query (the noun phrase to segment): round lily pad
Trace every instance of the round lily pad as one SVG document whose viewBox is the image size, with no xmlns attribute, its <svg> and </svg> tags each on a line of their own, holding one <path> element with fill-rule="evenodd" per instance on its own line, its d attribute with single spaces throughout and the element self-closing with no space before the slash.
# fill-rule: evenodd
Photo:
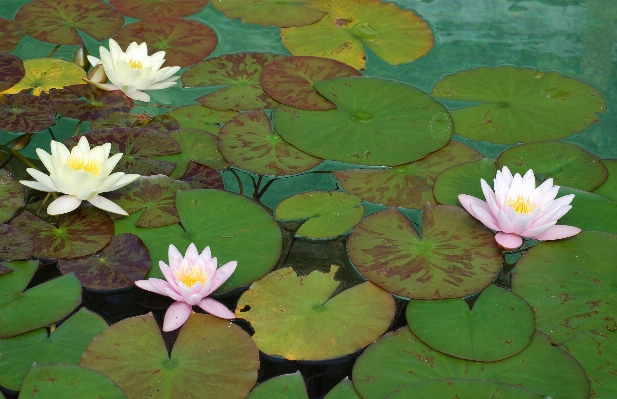
<svg viewBox="0 0 617 399">
<path fill-rule="evenodd" d="M 440 204 L 461 206 L 458 200 L 458 194 L 467 194 L 479 198 L 484 199 L 484 195 L 481 188 L 481 179 L 484 179 L 491 187 L 496 174 L 495 163 L 492 159 L 481 159 L 479 160 L 453 166 L 441 172 L 435 180 L 433 187 L 433 194 L 435 198 Z"/>
<path fill-rule="evenodd" d="M 421 238 L 404 215 L 394 208 L 370 215 L 361 221 L 354 229 L 347 244 L 347 249 L 350 259 L 362 275 L 386 290 L 396 295 L 416 299 L 432 300 L 463 297 L 476 292 L 488 286 L 497 276 L 502 264 L 502 255 L 494 240 L 494 234 L 471 216 L 463 209 L 451 206 L 434 206 L 427 204 L 424 209 Z"/>
<path fill-rule="evenodd" d="M 554 398 L 567 399 L 587 399 L 589 394 L 589 383 L 582 367 L 574 358 L 559 348 L 552 346 L 546 335 L 536 332 L 530 344 L 525 350 L 514 356 L 497 362 L 473 362 L 457 358 L 432 350 L 411 333 L 407 327 L 403 327 L 397 331 L 387 334 L 365 350 L 355 363 L 353 371 L 354 386 L 363 399 L 383 398 L 403 387 L 412 383 L 453 378 L 457 379 L 486 380 L 513 385 Z"/>
<path fill-rule="evenodd" d="M 154 318 L 151 314 L 125 319 L 106 329 L 94 339 L 84 352 L 80 364 L 105 375 L 112 380 L 131 398 L 161 398 L 218 397 L 223 391 L 226 399 L 245 398 L 257 379 L 257 371 L 259 367 L 259 355 L 252 338 L 239 327 L 228 321 L 213 316 L 193 313 L 182 327 L 169 354 Z"/>
<path fill-rule="evenodd" d="M 197 20 L 185 19 L 175 16 L 162 16 L 158 17 L 147 18 L 125 26 L 113 37 L 122 48 L 126 48 L 133 41 L 147 43 L 150 52 L 165 51 L 165 66 L 176 66 L 185 67 L 193 64 L 205 58 L 216 48 L 218 41 L 216 34 L 210 27 Z"/>
<path fill-rule="evenodd" d="M 365 207 L 361 203 L 361 199 L 353 195 L 339 191 L 312 191 L 296 194 L 281 201 L 274 211 L 274 216 L 281 221 L 306 220 L 296 232 L 296 236 L 314 239 L 321 239 L 332 238 L 343 234 L 357 224 L 363 218 Z"/>
<path fill-rule="evenodd" d="M 171 16 L 182 17 L 197 13 L 208 4 L 208 0 L 190 0 L 192 1 L 181 0 L 110 0 L 110 4 L 117 8 L 123 15 L 135 18 L 142 18 L 146 15 L 155 15 L 160 17 L 167 16 Z"/>
<path fill-rule="evenodd" d="M 293 374 L 287 374 L 274 377 L 256 386 L 250 393 L 246 399 L 309 399 L 306 389 L 305 383 L 301 373 L 299 371 Z"/>
<path fill-rule="evenodd" d="M 614 289 L 617 285 L 617 267 L 614 260 L 617 256 L 617 236 L 609 233 L 586 231 L 568 239 L 543 242 L 534 247 L 517 262 L 512 279 L 512 290 L 525 299 L 535 309 L 537 329 L 549 335 L 554 343 L 559 344 L 578 333 L 606 326 L 611 329 L 617 329 L 617 293 Z"/>
<path fill-rule="evenodd" d="M 592 191 L 596 194 L 601 195 L 613 201 L 617 201 L 617 159 L 602 159 L 601 161 L 607 169 L 609 173 L 607 180 L 594 190 Z"/>
<path fill-rule="evenodd" d="M 266 93 L 280 103 L 302 109 L 309 110 L 324 110 L 333 109 L 337 106 L 317 92 L 313 86 L 317 82 L 343 77 L 356 76 L 363 76 L 357 70 L 345 64 L 332 59 L 307 56 L 288 57 L 272 62 L 264 67 L 260 79 L 261 85 Z"/>
<path fill-rule="evenodd" d="M 47 99 L 24 93 L 16 94 L 3 94 L 3 102 L 0 102 L 0 130 L 12 132 L 34 133 L 45 129 L 53 125 L 56 121 L 56 114 L 51 103 Z"/>
<path fill-rule="evenodd" d="M 482 103 L 452 110 L 456 133 L 474 140 L 502 144 L 526 143 L 561 139 L 580 132 L 598 120 L 598 114 L 606 112 L 605 102 L 600 93 L 592 87 L 574 79 L 552 72 L 543 73 L 529 68 L 516 68 L 512 66 L 503 66 L 495 68 L 480 67 L 450 75 L 437 82 L 432 91 L 434 97 L 452 100 Z"/>
<path fill-rule="evenodd" d="M 201 105 L 187 105 L 171 110 L 168 114 L 176 119 L 180 125 L 181 128 L 188 129 L 198 129 L 205 130 L 214 135 L 218 135 L 218 128 L 215 124 L 221 124 L 226 122 L 236 116 L 237 112 L 233 111 L 220 111 L 205 107 Z"/>
<path fill-rule="evenodd" d="M 250 322 L 255 331 L 253 338 L 260 350 L 269 355 L 281 356 L 290 360 L 322 360 L 347 355 L 365 347 L 386 331 L 394 316 L 395 304 L 391 295 L 369 282 L 354 286 L 332 297 L 340 282 L 333 280 L 338 267 L 332 266 L 328 274 L 316 271 L 304 276 L 298 276 L 292 268 L 279 269 L 252 284 L 250 288 L 240 297 L 236 311 L 236 317 L 242 317 Z"/>
<path fill-rule="evenodd" d="M 222 190 L 224 187 L 222 176 L 215 170 L 191 161 L 190 161 L 184 174 L 180 179 L 180 180 L 188 183 L 192 189 L 217 189 Z"/>
<path fill-rule="evenodd" d="M 426 344 L 437 351 L 460 358 L 478 361 L 494 361 L 501 360 L 521 352 L 530 342 L 535 330 L 534 313 L 530 306 L 522 299 L 508 290 L 490 284 L 480 295 L 471 309 L 464 299 L 451 299 L 436 301 L 423 301 L 413 300 L 409 302 L 406 315 L 410 330 Z"/>
<path fill-rule="evenodd" d="M 323 399 L 361 399 L 360 397 L 354 388 L 352 382 L 346 377 L 332 389 L 328 393 Z"/>
<path fill-rule="evenodd" d="M 564 187 L 560 187 L 558 197 L 570 194 L 574 194 L 575 196 L 571 203 L 572 207 L 564 216 L 559 219 L 559 224 L 578 227 L 585 231 L 600 231 L 617 234 L 617 202 L 602 196 L 584 191 Z"/>
<path fill-rule="evenodd" d="M 508 166 L 512 173 L 519 173 L 523 175 L 531 168 L 534 172 L 535 176 L 542 181 L 553 177 L 554 184 L 586 191 L 591 191 L 603 183 L 608 178 L 608 170 L 597 157 L 575 145 L 561 142 L 540 142 L 520 145 L 504 151 L 496 160 L 497 169 L 501 170 L 504 166 Z"/>
<path fill-rule="evenodd" d="M 433 46 L 434 38 L 426 22 L 410 10 L 404 10 L 391 3 L 384 3 L 379 0 L 333 2 L 329 0 L 311 0 L 310 6 L 328 13 L 317 23 L 301 27 L 282 29 L 280 35 L 284 46 L 294 55 L 308 55 L 335 59 L 358 69 L 365 69 L 365 46 L 389 64 L 396 65 L 413 61 L 427 54 Z"/>
<path fill-rule="evenodd" d="M 62 115 L 84 121 L 91 121 L 116 112 L 129 112 L 133 104 L 126 96 L 118 92 L 111 92 L 102 90 L 90 85 L 74 85 L 61 90 L 65 96 L 60 95 L 56 96 L 56 88 L 51 90 L 50 95 L 55 110 Z"/>
<path fill-rule="evenodd" d="M 433 184 L 440 172 L 452 166 L 482 158 L 481 154 L 464 144 L 451 140 L 445 147 L 428 155 L 424 158 L 415 162 L 386 169 L 357 169 L 338 171 L 333 172 L 340 186 L 347 191 L 373 203 L 400 207 L 421 209 L 427 201 L 434 204 L 438 203 L 433 196 Z"/>
<path fill-rule="evenodd" d="M 0 222 L 4 222 L 10 219 L 18 209 L 24 205 L 25 195 L 24 186 L 18 182 L 10 172 L 4 169 L 0 169 Z"/>
<path fill-rule="evenodd" d="M 12 226 L 0 223 L 0 259 L 5 259 L 18 260 L 29 259 L 32 257 L 34 245 L 29 236 L 20 230 Z"/>
<path fill-rule="evenodd" d="M 445 146 L 450 140 L 453 128 L 451 120 L 446 110 L 438 103 L 423 92 L 406 84 L 377 78 L 351 77 L 319 82 L 314 85 L 320 94 L 337 105 L 338 109 L 323 111 L 307 111 L 281 105 L 275 110 L 274 121 L 278 133 L 289 143 L 308 154 L 321 158 L 356 164 L 375 165 L 399 165 L 415 161 Z"/>
<path fill-rule="evenodd" d="M 0 52 L 4 52 L 8 53 L 12 51 L 26 34 L 26 29 L 21 23 L 14 21 L 2 18 L 0 18 Z M 5 90 L 0 85 L 0 91 Z"/>
<path fill-rule="evenodd" d="M 1 92 L 17 84 L 25 75 L 25 70 L 23 61 L 19 57 L 5 52 L 0 52 L 0 91 Z M 3 24 L 7 23 L 5 19 L 0 18 L 0 31 Z M 2 48 L 2 44 L 0 40 L 0 51 Z M 1 34 L 0 39 L 1 41 Z"/>
<path fill-rule="evenodd" d="M 387 399 L 401 399 L 440 398 L 475 399 L 548 399 L 549 397 L 512 385 L 487 380 L 469 379 L 437 379 L 435 380 L 428 380 L 404 386 L 386 396 Z"/>
<path fill-rule="evenodd" d="M 320 20 L 327 12 L 312 7 L 305 4 L 312 2 L 305 0 L 239 0 L 211 1 L 212 6 L 223 13 L 229 18 L 238 18 L 247 23 L 258 24 L 266 26 L 273 25 L 281 27 L 300 26 L 311 24 Z"/>
<path fill-rule="evenodd" d="M 249 111 L 236 116 L 222 127 L 219 134 L 219 147 L 224 157 L 235 166 L 262 175 L 273 175 L 277 176 L 301 173 L 316 166 L 321 163 L 322 159 L 316 158 L 300 151 L 288 143 L 279 135 L 272 131 L 270 119 L 262 109 L 258 111 Z"/>
<path fill-rule="evenodd" d="M 44 58 L 42 59 L 32 59 L 24 61 L 25 76 L 19 82 L 3 92 L 3 94 L 15 94 L 27 89 L 32 89 L 35 96 L 39 96 L 41 92 L 47 92 L 53 88 L 61 88 L 71 85 L 85 84 L 83 79 L 87 77 L 86 72 L 79 65 L 60 59 Z"/>
</svg>

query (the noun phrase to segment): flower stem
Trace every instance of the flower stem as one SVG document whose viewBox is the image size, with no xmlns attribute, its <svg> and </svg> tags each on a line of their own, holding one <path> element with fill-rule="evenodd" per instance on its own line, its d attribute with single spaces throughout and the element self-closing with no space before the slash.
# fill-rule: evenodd
<svg viewBox="0 0 617 399">
<path fill-rule="evenodd" d="M 35 165 L 30 162 L 27 158 L 20 154 L 16 151 L 10 148 L 5 145 L 0 144 L 0 149 L 8 153 L 22 161 L 25 164 L 30 167 L 34 169 L 37 169 Z"/>
<path fill-rule="evenodd" d="M 47 57 L 48 58 L 52 57 L 55 53 L 60 47 L 61 45 L 57 44 Z"/>
<path fill-rule="evenodd" d="M 233 168 L 230 168 L 231 173 L 235 176 L 238 182 L 239 188 L 239 194 L 242 195 L 243 195 L 243 185 L 240 177 L 237 173 Z"/>
</svg>

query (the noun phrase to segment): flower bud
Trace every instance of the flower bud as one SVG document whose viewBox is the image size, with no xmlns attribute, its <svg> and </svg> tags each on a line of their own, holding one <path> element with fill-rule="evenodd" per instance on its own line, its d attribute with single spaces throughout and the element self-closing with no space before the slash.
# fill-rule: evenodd
<svg viewBox="0 0 617 399">
<path fill-rule="evenodd" d="M 13 150 L 17 151 L 21 150 L 27 146 L 31 140 L 33 136 L 34 135 L 29 133 L 21 136 L 14 141 L 12 147 Z"/>
<path fill-rule="evenodd" d="M 72 62 L 87 71 L 90 67 L 90 63 L 87 58 L 88 54 L 87 50 L 84 46 L 80 46 L 75 53 Z"/>
<path fill-rule="evenodd" d="M 87 78 L 90 81 L 97 83 L 103 83 L 107 81 L 107 77 L 104 68 L 102 64 L 97 64 L 89 74 Z"/>
</svg>

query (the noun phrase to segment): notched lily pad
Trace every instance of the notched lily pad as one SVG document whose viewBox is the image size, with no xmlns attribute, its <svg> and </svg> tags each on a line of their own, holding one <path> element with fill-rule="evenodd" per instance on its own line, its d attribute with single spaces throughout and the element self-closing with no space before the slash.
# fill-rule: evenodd
<svg viewBox="0 0 617 399">
<path fill-rule="evenodd" d="M 484 179 L 492 188 L 494 179 L 496 174 L 495 163 L 492 159 L 482 159 L 453 166 L 441 172 L 437 177 L 433 185 L 433 193 L 434 197 L 440 204 L 461 206 L 457 195 L 462 194 L 472 195 L 477 198 L 484 199 L 484 195 L 481 188 L 481 179 Z"/>
<path fill-rule="evenodd" d="M 0 222 L 4 222 L 10 219 L 18 209 L 24 205 L 25 197 L 25 190 L 23 185 L 19 183 L 11 173 L 4 169 L 0 169 Z"/>
<path fill-rule="evenodd" d="M 86 72 L 76 64 L 61 59 L 45 58 L 40 59 L 32 59 L 24 61 L 25 76 L 16 84 L 3 92 L 3 94 L 12 94 L 19 93 L 25 90 L 32 90 L 32 94 L 36 96 L 53 88 L 61 88 L 72 85 L 87 84 L 82 80 L 87 77 Z"/>
<path fill-rule="evenodd" d="M 102 90 L 90 85 L 77 85 L 67 87 L 63 89 L 51 89 L 50 96 L 54 109 L 61 115 L 84 121 L 91 121 L 116 112 L 129 112 L 134 103 L 125 96 L 116 92 L 111 92 Z"/>
<path fill-rule="evenodd" d="M 29 236 L 20 230 L 12 226 L 0 223 L 0 259 L 20 260 L 32 258 L 34 245 Z"/>
<path fill-rule="evenodd" d="M 190 161 L 184 174 L 180 179 L 180 180 L 188 183 L 192 189 L 217 189 L 222 190 L 224 187 L 223 179 L 219 172 L 215 170 L 191 161 Z"/>
<path fill-rule="evenodd" d="M 600 185 L 600 186 L 593 190 L 594 193 L 605 197 L 613 201 L 617 201 L 617 159 L 602 159 L 601 161 L 604 165 L 608 171 L 609 175 L 605 182 Z"/>
<path fill-rule="evenodd" d="M 0 18 L 0 92 L 1 92 L 17 84 L 25 75 L 25 70 L 23 61 L 19 57 L 2 51 L 2 36 L 1 32 L 3 24 L 9 23 L 13 22 Z"/>
<path fill-rule="evenodd" d="M 572 207 L 563 217 L 559 219 L 559 224 L 568 225 L 578 227 L 585 231 L 600 231 L 617 234 L 617 201 L 613 201 L 603 196 L 579 190 L 572 189 L 567 187 L 560 187 L 558 197 L 570 194 L 574 194 L 574 198 L 571 203 Z"/>
<path fill-rule="evenodd" d="M 146 15 L 156 15 L 160 17 L 169 16 L 182 17 L 197 13 L 208 4 L 208 0 L 190 0 L 192 1 L 180 0 L 110 0 L 110 4 L 117 8 L 123 15 L 135 18 L 142 18 Z"/>
<path fill-rule="evenodd" d="M 327 12 L 310 6 L 310 1 L 306 0 L 283 1 L 277 0 L 218 0 L 211 3 L 213 7 L 232 19 L 237 18 L 241 19 L 244 23 L 258 24 L 266 26 L 273 25 L 281 27 L 300 26 L 311 24 L 320 20 Z"/>
<path fill-rule="evenodd" d="M 4 52 L 8 53 L 12 51 L 26 34 L 26 29 L 21 23 L 14 21 L 2 18 L 0 18 L 0 52 Z M 4 90 L 1 84 L 0 86 L 0 91 Z"/>
<path fill-rule="evenodd" d="M 274 398 L 281 399 L 309 399 L 306 390 L 306 386 L 301 373 L 298 370 L 296 373 L 290 374 L 280 375 L 272 378 L 257 385 L 250 393 L 246 399 L 270 399 Z"/>
<path fill-rule="evenodd" d="M 0 130 L 12 132 L 34 133 L 45 129 L 53 125 L 56 121 L 56 114 L 51 103 L 47 99 L 29 94 L 25 93 L 20 93 L 16 94 L 3 94 L 3 102 L 0 102 Z"/>
<path fill-rule="evenodd" d="M 216 110 L 200 105 L 187 105 L 171 110 L 168 114 L 176 119 L 180 125 L 181 128 L 188 128 L 205 130 L 214 135 L 218 135 L 218 128 L 217 124 L 224 124 L 238 114 L 234 111 L 222 111 Z"/>
</svg>

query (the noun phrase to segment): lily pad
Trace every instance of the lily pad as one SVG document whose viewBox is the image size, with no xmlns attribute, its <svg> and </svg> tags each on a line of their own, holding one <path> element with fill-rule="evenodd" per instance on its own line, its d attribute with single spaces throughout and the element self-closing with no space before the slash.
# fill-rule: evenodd
<svg viewBox="0 0 617 399">
<path fill-rule="evenodd" d="M 316 157 L 354 164 L 377 165 L 399 165 L 415 161 L 445 146 L 450 140 L 453 128 L 451 119 L 443 106 L 421 91 L 403 83 L 376 78 L 350 77 L 315 83 L 315 88 L 325 97 L 337 105 L 338 109 L 323 111 L 307 111 L 281 105 L 275 110 L 274 121 L 277 131 L 286 141 L 300 150 Z"/>
<path fill-rule="evenodd" d="M 83 287 L 87 289 L 103 291 L 114 290 L 132 287 L 135 281 L 144 279 L 151 266 L 151 261 L 145 244 L 135 235 L 126 233 L 114 236 L 108 245 L 100 251 L 90 256 L 72 259 L 58 259 L 58 268 L 63 274 L 74 273 L 80 281 Z"/>
<path fill-rule="evenodd" d="M 238 115 L 222 127 L 219 134 L 219 147 L 224 157 L 235 166 L 262 175 L 273 175 L 278 176 L 302 173 L 320 164 L 323 160 L 301 152 L 289 144 L 279 135 L 272 131 L 270 119 L 262 109 L 258 111 L 249 111 Z"/>
<path fill-rule="evenodd" d="M 554 398 L 567 399 L 587 399 L 589 394 L 589 385 L 584 370 L 574 358 L 559 348 L 552 346 L 547 336 L 537 331 L 530 345 L 522 352 L 509 358 L 495 362 L 473 362 L 460 359 L 432 350 L 411 333 L 407 327 L 403 327 L 397 331 L 387 334 L 365 350 L 355 363 L 353 371 L 354 386 L 363 399 L 383 398 L 408 384 L 427 381 L 453 378 L 457 379 L 486 380 L 513 385 Z"/>
<path fill-rule="evenodd" d="M 505 384 L 493 381 L 474 379 L 438 379 L 434 380 L 428 380 L 404 386 L 386 396 L 387 399 L 416 399 L 432 397 L 439 398 L 476 399 L 550 399 L 546 395 L 538 394 L 514 385 Z"/>
<path fill-rule="evenodd" d="M 230 54 L 202 61 L 188 69 L 182 76 L 182 82 L 185 87 L 227 86 L 223 88 L 196 99 L 202 105 L 216 110 L 225 111 L 233 110 L 238 111 L 266 108 L 274 108 L 278 103 L 266 94 L 260 86 L 260 77 L 263 67 L 271 62 L 284 57 L 283 55 L 264 53 L 239 53 L 237 54 Z"/>
<path fill-rule="evenodd" d="M 453 166 L 443 171 L 438 175 L 433 184 L 433 194 L 435 198 L 440 204 L 461 206 L 458 200 L 458 194 L 467 194 L 479 198 L 484 199 L 484 195 L 481 188 L 481 179 L 484 179 L 491 187 L 496 174 L 495 164 L 492 159 L 481 159 L 479 160 Z"/>
<path fill-rule="evenodd" d="M 617 234 L 617 202 L 596 194 L 586 192 L 565 187 L 560 187 L 558 197 L 569 194 L 576 195 L 571 203 L 572 207 L 565 216 L 559 219 L 559 224 L 574 226 L 578 227 L 585 231 L 600 231 Z"/>
<path fill-rule="evenodd" d="M 338 171 L 333 172 L 341 187 L 347 191 L 373 203 L 389 206 L 396 206 L 408 208 L 422 208 L 427 201 L 434 204 L 438 203 L 433 196 L 433 184 L 439 173 L 452 166 L 482 158 L 481 154 L 464 144 L 451 140 L 445 147 L 428 155 L 424 158 L 415 162 L 386 169 L 357 169 Z"/>
<path fill-rule="evenodd" d="M 16 94 L 3 94 L 3 102 L 0 102 L 0 130 L 12 132 L 34 133 L 45 129 L 53 125 L 56 121 L 56 114 L 51 103 L 47 99 L 24 93 Z"/>
<path fill-rule="evenodd" d="M 183 0 L 158 0 L 154 1 L 150 0 L 110 0 L 110 4 L 117 8 L 123 15 L 135 18 L 142 18 L 146 15 L 155 15 L 160 17 L 169 16 L 182 17 L 197 13 L 208 4 L 208 0 L 193 0 L 189 1 Z"/>
<path fill-rule="evenodd" d="M 559 344 L 578 333 L 603 327 L 617 330 L 617 294 L 615 290 L 617 283 L 617 267 L 614 260 L 617 255 L 617 236 L 612 234 L 585 231 L 569 239 L 543 242 L 534 247 L 517 263 L 513 273 L 512 282 L 512 290 L 525 299 L 535 309 L 537 329 L 547 334 L 555 344 Z"/>
<path fill-rule="evenodd" d="M 65 317 L 81 304 L 81 286 L 77 278 L 73 275 L 67 275 L 46 282 L 24 291 L 39 266 L 39 261 L 13 261 L 3 263 L 6 266 L 14 270 L 10 273 L 0 276 L 0 318 L 3 322 L 0 326 L 0 338 L 7 338 L 49 325 Z"/>
<path fill-rule="evenodd" d="M 1 263 L 0 264 L 0 276 L 2 276 L 6 274 L 10 273 L 14 270 L 10 268 Z"/>
<path fill-rule="evenodd" d="M 26 29 L 21 23 L 14 21 L 2 18 L 0 18 L 0 52 L 4 52 L 8 53 L 12 51 L 26 34 Z M 0 87 L 0 92 L 4 89 L 1 85 Z"/>
<path fill-rule="evenodd" d="M 304 0 L 219 0 L 210 2 L 213 7 L 232 19 L 237 18 L 241 19 L 244 23 L 258 24 L 266 26 L 273 25 L 281 27 L 300 26 L 312 24 L 320 20 L 327 12 L 320 10 L 310 6 L 310 1 Z"/>
<path fill-rule="evenodd" d="M 205 58 L 216 48 L 218 41 L 216 34 L 210 27 L 197 20 L 185 19 L 175 16 L 160 16 L 141 20 L 125 26 L 113 37 L 123 49 L 133 42 L 146 42 L 151 52 L 165 51 L 166 66 L 176 66 L 185 67 L 193 64 Z"/>
<path fill-rule="evenodd" d="M 434 206 L 427 204 L 424 209 L 421 237 L 414 229 L 408 219 L 395 208 L 370 215 L 361 221 L 354 229 L 347 244 L 347 250 L 351 260 L 361 274 L 369 280 L 395 295 L 416 299 L 432 300 L 464 297 L 487 287 L 497 276 L 502 264 L 502 255 L 494 240 L 494 234 L 471 216 L 463 209 L 451 206 Z"/>
<path fill-rule="evenodd" d="M 0 169 L 0 222 L 4 222 L 10 219 L 18 209 L 24 205 L 25 195 L 24 186 L 18 182 L 10 172 L 4 169 Z"/>
<path fill-rule="evenodd" d="M 54 109 L 61 115 L 84 121 L 91 121 L 110 114 L 118 112 L 129 112 L 134 104 L 125 96 L 116 92 L 103 91 L 90 85 L 76 85 L 60 90 L 69 96 L 55 96 L 56 89 L 50 90 L 50 95 Z"/>
<path fill-rule="evenodd" d="M 432 95 L 443 99 L 482 103 L 452 110 L 456 133 L 474 140 L 502 144 L 526 143 L 561 139 L 580 132 L 598 120 L 598 114 L 606 112 L 605 102 L 600 93 L 592 87 L 574 79 L 552 72 L 543 73 L 529 68 L 516 68 L 512 66 L 503 66 L 495 68 L 480 67 L 444 77 L 433 88 Z"/>
<path fill-rule="evenodd" d="M 1 92 L 17 84 L 25 75 L 25 70 L 23 61 L 17 56 L 4 52 L 0 52 L 0 92 Z M 0 31 L 4 25 L 5 24 L 13 22 L 0 18 Z M 1 32 L 0 32 L 0 51 L 2 51 Z"/>
<path fill-rule="evenodd" d="M 317 82 L 343 77 L 356 76 L 363 76 L 357 70 L 345 64 L 332 59 L 307 56 L 288 57 L 272 62 L 264 67 L 261 76 L 260 81 L 264 91 L 275 100 L 283 104 L 306 110 L 324 110 L 333 109 L 337 106 L 318 93 L 312 85 Z"/>
<path fill-rule="evenodd" d="M 542 181 L 553 177 L 554 184 L 586 191 L 591 191 L 603 183 L 608 178 L 608 170 L 597 157 L 575 145 L 561 142 L 540 142 L 520 145 L 504 151 L 496 160 L 497 169 L 501 170 L 504 166 L 508 166 L 513 173 L 525 174 L 529 169 L 533 170 L 535 175 Z"/>
<path fill-rule="evenodd" d="M 108 326 L 102 318 L 84 308 L 83 308 L 65 321 L 48 336 L 47 328 L 43 327 L 17 336 L 0 340 L 0 349 L 4 359 L 0 364 L 0 384 L 4 387 L 15 391 L 20 390 L 23 379 L 33 362 L 42 365 L 55 363 L 78 364 L 82 354 L 91 340 Z"/>
<path fill-rule="evenodd" d="M 423 301 L 413 300 L 409 302 L 406 315 L 410 330 L 426 344 L 435 350 L 455 357 L 477 361 L 494 361 L 501 360 L 519 353 L 529 345 L 535 330 L 534 313 L 530 306 L 522 299 L 508 290 L 490 284 L 480 295 L 471 309 L 464 299 L 451 299 L 436 301 Z"/>
<path fill-rule="evenodd" d="M 259 355 L 252 338 L 239 327 L 228 321 L 213 316 L 193 313 L 182 327 L 169 355 L 159 329 L 152 314 L 125 319 L 109 327 L 93 340 L 82 356 L 81 365 L 102 373 L 111 379 L 131 398 L 162 398 L 217 397 L 224 391 L 226 399 L 245 398 L 257 379 L 257 371 L 259 367 Z"/>
<path fill-rule="evenodd" d="M 0 223 L 0 259 L 5 259 L 18 260 L 29 259 L 32 257 L 34 245 L 29 236 L 20 230 L 12 226 Z"/>
<path fill-rule="evenodd" d="M 306 389 L 305 383 L 301 373 L 298 371 L 297 373 L 291 374 L 280 375 L 270 379 L 256 386 L 250 393 L 246 399 L 309 399 Z"/>
<path fill-rule="evenodd" d="M 71 85 L 85 84 L 83 79 L 87 77 L 86 72 L 79 65 L 60 59 L 45 58 L 41 59 L 32 59 L 24 61 L 25 76 L 16 84 L 3 92 L 3 94 L 12 94 L 19 93 L 27 89 L 31 89 L 33 95 L 38 96 L 42 92 L 47 92 L 53 88 L 61 88 Z"/>
<path fill-rule="evenodd" d="M 304 237 L 312 239 L 320 239 L 333 238 L 343 234 L 357 224 L 363 218 L 365 207 L 361 203 L 361 199 L 355 196 L 344 192 L 336 191 L 325 192 L 321 191 L 311 191 L 309 192 L 296 194 L 281 201 L 274 211 L 275 218 L 283 221 L 300 220 L 306 220 L 295 233 L 297 237 Z"/>
<path fill-rule="evenodd" d="M 185 173 L 180 180 L 188 183 L 192 189 L 217 189 L 222 190 L 224 187 L 222 176 L 215 170 L 191 161 L 190 160 Z"/>
<path fill-rule="evenodd" d="M 60 215 L 58 219 L 58 228 L 27 211 L 24 211 L 11 221 L 11 225 L 30 235 L 34 244 L 33 256 L 43 258 L 74 258 L 89 255 L 100 250 L 109 243 L 113 235 L 114 229 L 112 220 L 105 212 L 95 207 L 82 205 L 76 211 Z"/>
<path fill-rule="evenodd" d="M 593 190 L 594 193 L 605 197 L 614 201 L 617 201 L 617 159 L 602 159 L 601 161 L 605 166 L 609 173 L 607 180 L 598 187 Z"/>
<path fill-rule="evenodd" d="M 175 118 L 179 123 L 181 128 L 188 129 L 186 128 L 205 130 L 218 137 L 218 126 L 215 125 L 225 123 L 238 114 L 234 111 L 220 111 L 205 107 L 201 105 L 187 105 L 171 110 L 168 114 Z"/>
<path fill-rule="evenodd" d="M 323 360 L 347 355 L 365 347 L 386 331 L 394 316 L 395 304 L 391 295 L 368 281 L 348 289 L 332 297 L 340 282 L 333 280 L 338 267 L 332 266 L 329 273 L 315 271 L 305 276 L 298 276 L 292 268 L 279 269 L 252 284 L 250 288 L 240 297 L 236 311 L 236 316 L 248 320 L 255 331 L 253 338 L 260 350 L 266 354 L 280 356 L 290 360 Z"/>
<path fill-rule="evenodd" d="M 323 399 L 362 399 L 358 394 L 354 388 L 353 383 L 346 377 L 332 389 L 328 393 Z"/>
</svg>

